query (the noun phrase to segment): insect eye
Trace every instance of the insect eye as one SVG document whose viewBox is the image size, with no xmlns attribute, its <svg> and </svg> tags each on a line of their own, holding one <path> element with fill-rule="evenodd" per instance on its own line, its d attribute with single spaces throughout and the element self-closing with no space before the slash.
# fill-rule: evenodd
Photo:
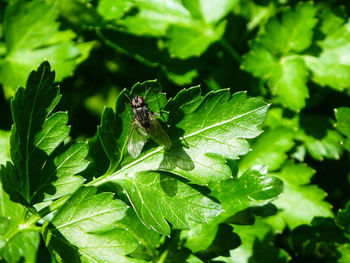
<svg viewBox="0 0 350 263">
<path fill-rule="evenodd" d="M 138 103 L 142 105 L 144 104 L 144 99 L 142 97 L 138 97 Z"/>
</svg>

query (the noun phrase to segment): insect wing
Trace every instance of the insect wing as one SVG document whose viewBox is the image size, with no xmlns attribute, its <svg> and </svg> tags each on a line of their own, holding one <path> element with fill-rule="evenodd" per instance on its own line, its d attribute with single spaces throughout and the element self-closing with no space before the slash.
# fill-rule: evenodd
<svg viewBox="0 0 350 263">
<path fill-rule="evenodd" d="M 156 143 L 160 145 L 165 145 L 163 146 L 167 149 L 171 148 L 172 142 L 170 138 L 156 118 L 153 116 L 150 117 L 151 126 L 148 132 L 150 136 Z"/>
<path fill-rule="evenodd" d="M 131 123 L 129 138 L 127 149 L 130 155 L 134 158 L 136 158 L 141 152 L 143 147 L 147 140 L 147 135 L 145 131 L 141 128 L 134 122 Z"/>
</svg>

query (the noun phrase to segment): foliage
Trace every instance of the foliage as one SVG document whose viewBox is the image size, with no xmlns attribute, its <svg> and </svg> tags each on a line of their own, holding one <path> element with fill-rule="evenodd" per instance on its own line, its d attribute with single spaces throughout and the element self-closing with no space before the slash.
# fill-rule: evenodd
<svg viewBox="0 0 350 263">
<path fill-rule="evenodd" d="M 350 262 L 350 196 L 349 192 L 350 110 L 349 98 L 350 76 L 349 50 L 350 30 L 349 24 L 350 4 L 342 0 L 317 1 L 285 0 L 95 0 L 9 0 L 0 2 L 0 174 L 0 262 L 282 262 Z M 151 114 L 172 140 L 171 148 L 158 144 L 154 134 L 147 134 L 141 153 L 133 158 L 127 149 L 135 116 L 129 99 L 135 96 L 143 96 Z"/>
</svg>

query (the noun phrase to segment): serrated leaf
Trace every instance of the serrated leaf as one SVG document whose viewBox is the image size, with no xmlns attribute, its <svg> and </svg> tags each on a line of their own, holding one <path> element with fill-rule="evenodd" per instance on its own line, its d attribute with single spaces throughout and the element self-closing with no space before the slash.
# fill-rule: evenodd
<svg viewBox="0 0 350 263">
<path fill-rule="evenodd" d="M 52 64 L 53 68 L 57 71 L 57 79 L 59 80 L 70 75 L 74 69 L 77 63 L 76 59 L 78 58 L 81 52 L 72 40 L 76 35 L 71 31 L 58 31 L 59 24 L 55 21 L 57 17 L 57 11 L 55 5 L 46 4 L 40 1 L 24 2 L 11 2 L 6 8 L 4 18 L 4 37 L 7 48 L 7 54 L 0 64 L 0 82 L 4 85 L 5 91 L 7 96 L 12 96 L 18 87 L 24 85 L 30 71 L 37 67 L 45 59 L 49 60 Z"/>
<path fill-rule="evenodd" d="M 349 42 L 350 38 L 350 31 L 349 22 L 344 20 L 342 17 L 338 16 L 326 7 L 321 14 L 321 31 L 325 36 L 323 40 L 318 41 L 318 45 L 322 50 L 319 56 L 305 56 L 304 58 L 308 66 L 312 72 L 312 80 L 322 86 L 327 85 L 336 90 L 342 90 L 350 85 L 350 62 L 348 58 L 350 54 L 350 46 Z"/>
<path fill-rule="evenodd" d="M 139 172 L 162 169 L 167 170 L 186 178 L 195 183 L 204 184 L 213 181 L 218 181 L 230 177 L 231 171 L 223 157 L 233 159 L 249 151 L 249 146 L 245 138 L 253 138 L 261 133 L 260 126 L 265 117 L 267 109 L 266 103 L 254 98 L 247 99 L 245 92 L 238 92 L 231 96 L 228 90 L 222 90 L 210 93 L 204 97 L 201 97 L 199 86 L 180 92 L 174 99 L 167 103 L 165 110 L 169 112 L 170 127 L 169 134 L 173 141 L 173 146 L 170 150 L 163 152 L 163 145 L 156 148 L 148 148 L 153 143 L 146 144 L 146 150 L 135 160 L 128 156 L 121 164 L 121 168 L 112 174 L 108 173 L 94 184 L 98 185 L 107 182 L 114 182 L 122 185 L 128 193 L 129 199 L 145 224 L 162 233 L 169 234 L 170 229 L 163 217 L 170 221 L 177 228 L 189 228 L 190 226 L 187 216 L 175 218 L 179 215 L 167 213 L 174 208 L 161 201 L 167 195 L 150 187 L 143 189 L 147 193 L 148 199 L 158 197 L 160 206 L 154 206 L 151 199 L 143 202 L 143 191 L 135 191 L 141 187 L 147 187 L 142 183 L 136 183 L 139 181 L 148 180 L 149 175 L 145 176 L 140 175 Z M 202 223 L 206 220 L 202 213 L 209 212 L 197 211 L 193 208 L 187 213 L 199 213 L 196 218 L 193 214 L 188 218 Z M 150 109 L 160 109 L 159 100 L 152 101 L 152 97 L 148 97 L 150 101 L 149 105 Z M 125 119 L 131 120 L 130 109 L 125 109 Z M 141 91 L 143 86 L 134 87 L 131 92 L 137 92 L 136 87 Z M 113 140 L 107 133 L 106 138 L 101 140 Z M 157 181 L 158 175 L 154 172 L 153 178 Z M 175 206 L 184 205 L 181 201 Z M 173 181 L 177 184 L 181 184 L 181 181 Z M 159 218 L 153 214 L 161 215 Z M 159 96 L 156 92 L 154 96 Z"/>
<path fill-rule="evenodd" d="M 84 159 L 87 154 L 87 145 L 84 143 L 67 145 L 57 149 L 68 136 L 70 128 L 66 126 L 68 120 L 67 113 L 59 112 L 50 115 L 60 98 L 59 89 L 53 85 L 55 73 L 50 71 L 50 66 L 48 62 L 43 62 L 37 71 L 33 71 L 28 79 L 26 89 L 20 87 L 11 103 L 11 109 L 14 122 L 11 133 L 11 155 L 12 163 L 9 162 L 1 168 L 1 179 L 5 189 L 10 194 L 10 198 L 25 205 L 33 205 L 41 201 L 54 199 L 73 192 L 80 186 L 83 181 L 82 177 L 74 177 L 75 174 L 85 169 L 88 163 Z"/>
<path fill-rule="evenodd" d="M 287 54 L 291 51 L 300 52 L 310 46 L 313 34 L 312 30 L 316 24 L 317 20 L 315 18 L 315 8 L 311 2 L 305 3 L 300 2 L 295 8 L 294 10 L 289 10 L 282 14 L 281 22 L 274 18 L 269 21 L 269 22 L 265 27 L 266 33 L 259 38 L 260 43 L 272 52 L 283 54 Z"/>
<path fill-rule="evenodd" d="M 315 172 L 313 169 L 303 164 L 286 164 L 282 169 L 280 173 L 273 174 L 274 176 L 278 176 L 284 182 L 284 193 L 276 200 L 272 203 L 280 210 L 278 214 L 266 219 L 275 229 L 283 229 L 286 224 L 291 228 L 293 228 L 302 224 L 309 224 L 314 217 L 319 216 L 330 217 L 332 216 L 331 205 L 323 200 L 327 194 L 316 185 L 310 185 L 311 178 Z"/>
<path fill-rule="evenodd" d="M 127 207 L 122 201 L 113 199 L 113 193 L 104 193 L 96 194 L 97 189 L 94 187 L 82 187 L 74 193 L 56 214 L 50 223 L 46 221 L 42 233 L 46 244 L 60 262 L 74 261 L 85 262 L 142 262 L 125 256 L 134 251 L 138 245 L 137 240 L 126 230 L 115 226 L 116 221 L 120 220 L 124 217 Z"/>
<path fill-rule="evenodd" d="M 306 84 L 308 72 L 306 65 L 302 57 L 296 56 L 294 52 L 302 52 L 311 45 L 312 35 L 312 30 L 316 23 L 315 14 L 315 9 L 312 3 L 299 3 L 294 10 L 289 10 L 282 14 L 281 22 L 275 18 L 271 19 L 265 27 L 266 32 L 258 37 L 253 43 L 250 53 L 246 54 L 242 63 L 243 68 L 254 75 L 267 81 L 273 95 L 277 96 L 282 104 L 295 111 L 302 109 L 305 105 L 305 101 L 309 94 Z"/>
<path fill-rule="evenodd" d="M 282 181 L 278 178 L 265 175 L 256 170 L 248 170 L 241 177 L 220 182 L 209 185 L 212 192 L 211 194 L 219 200 L 223 207 L 224 212 L 206 224 L 200 225 L 196 225 L 184 235 L 186 240 L 185 246 L 195 252 L 207 249 L 213 241 L 218 229 L 218 225 L 231 216 L 252 206 L 260 206 L 266 204 L 280 195 L 282 191 L 283 185 Z"/>
<path fill-rule="evenodd" d="M 170 235 L 170 227 L 167 222 L 171 223 L 173 228 L 180 229 L 190 229 L 192 222 L 204 223 L 210 218 L 217 216 L 221 211 L 221 206 L 203 195 L 190 186 L 166 173 L 151 171 L 145 171 L 134 174 L 133 178 L 120 180 L 118 182 L 126 191 L 130 201 L 141 220 L 149 227 L 165 235 Z"/>
<path fill-rule="evenodd" d="M 243 157 L 239 163 L 239 169 L 241 173 L 256 165 L 262 165 L 267 166 L 269 171 L 273 171 L 278 169 L 284 162 L 287 158 L 286 152 L 290 150 L 293 146 L 294 133 L 292 129 L 285 127 L 281 126 L 274 129 L 266 130 L 256 141 L 252 146 L 253 150 Z"/>
<path fill-rule="evenodd" d="M 165 169 L 188 179 L 195 183 L 201 184 L 230 178 L 231 172 L 225 162 L 224 158 L 235 159 L 249 151 L 249 145 L 245 138 L 254 138 L 261 133 L 260 126 L 266 115 L 268 105 L 259 99 L 251 98 L 247 99 L 246 92 L 238 92 L 231 96 L 228 90 L 222 90 L 210 93 L 201 98 L 199 86 L 179 92 L 177 96 L 168 103 L 165 110 L 170 112 L 169 118 L 170 122 L 169 135 L 173 142 L 173 147 L 165 152 L 162 146 L 149 148 L 152 142 L 146 144 L 145 149 L 136 161 L 129 156 L 121 163 L 121 169 L 102 181 L 117 181 L 125 177 L 132 178 L 134 174 L 140 171 L 149 170 Z"/>
</svg>

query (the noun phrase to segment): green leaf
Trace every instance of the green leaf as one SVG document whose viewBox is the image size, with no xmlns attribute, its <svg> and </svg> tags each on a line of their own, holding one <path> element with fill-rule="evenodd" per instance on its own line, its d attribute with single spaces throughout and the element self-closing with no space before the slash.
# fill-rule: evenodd
<svg viewBox="0 0 350 263">
<path fill-rule="evenodd" d="M 39 244 L 39 234 L 35 232 L 29 231 L 21 226 L 24 232 L 19 232 L 20 225 L 25 217 L 26 209 L 21 205 L 17 203 L 12 202 L 9 197 L 4 191 L 0 182 L 0 244 L 0 258 L 6 260 L 6 262 L 21 262 L 32 263 L 36 262 L 36 257 L 37 251 Z M 16 233 L 15 236 L 10 237 L 11 233 Z"/>
<path fill-rule="evenodd" d="M 274 18 L 270 20 L 268 24 L 265 27 L 266 33 L 259 38 L 259 42 L 270 51 L 282 54 L 286 54 L 292 51 L 295 52 L 300 52 L 308 48 L 311 44 L 313 34 L 312 30 L 318 21 L 315 18 L 315 9 L 311 1 L 306 3 L 300 2 L 295 8 L 294 10 L 289 10 L 282 14 L 281 22 Z"/>
<path fill-rule="evenodd" d="M 101 143 L 110 161 L 110 165 L 107 174 L 111 174 L 117 169 L 121 162 L 124 154 L 126 151 L 126 147 L 128 140 L 130 125 L 133 116 L 133 112 L 128 97 L 137 95 L 146 97 L 148 105 L 151 111 L 159 113 L 166 102 L 166 97 L 164 93 L 161 93 L 161 89 L 159 85 L 156 81 L 150 80 L 152 81 L 146 81 L 142 83 L 137 83 L 133 86 L 129 95 L 125 90 L 119 93 L 116 105 L 116 115 L 111 108 L 106 108 L 103 113 L 101 119 L 101 125 L 98 130 Z"/>
<path fill-rule="evenodd" d="M 337 250 L 340 252 L 341 256 L 338 260 L 339 263 L 346 263 L 350 261 L 350 245 L 348 242 L 347 244 L 339 245 L 337 246 Z"/>
<path fill-rule="evenodd" d="M 158 48 L 157 39 L 146 37 L 139 37 L 110 29 L 98 31 L 98 33 L 105 43 L 110 46 L 118 52 L 127 55 L 144 64 L 150 67 L 159 67 L 170 80 L 179 85 L 191 84 L 193 79 L 198 75 L 198 70 L 199 64 L 198 59 L 192 57 L 191 59 L 183 60 L 172 58 L 170 56 L 165 50 L 159 50 Z"/>
<path fill-rule="evenodd" d="M 142 255 L 146 254 L 152 258 L 156 258 L 157 253 L 157 249 L 161 241 L 159 233 L 156 232 L 146 227 L 138 217 L 133 209 L 128 209 L 125 215 L 121 221 L 116 222 L 116 226 L 122 228 L 127 229 L 130 234 L 137 240 L 138 240 L 140 245 L 137 250 L 132 253 L 136 258 L 138 254 Z"/>
<path fill-rule="evenodd" d="M 251 206 L 260 206 L 266 204 L 276 198 L 282 193 L 283 183 L 279 178 L 262 174 L 260 170 L 248 170 L 243 175 L 236 179 L 227 180 L 219 183 L 213 184 L 210 188 L 212 191 L 212 195 L 219 200 L 223 207 L 224 211 L 221 215 L 222 218 L 226 218 Z"/>
<path fill-rule="evenodd" d="M 4 248 L 0 249 L 0 258 L 6 259 L 6 262 L 16 262 L 33 263 L 37 262 L 37 253 L 39 248 L 40 238 L 39 234 L 37 232 L 33 232 L 27 231 L 29 232 L 22 232 L 16 235 Z"/>
<path fill-rule="evenodd" d="M 62 0 L 55 2 L 60 15 L 66 19 L 70 22 L 79 26 L 95 26 L 93 27 L 99 26 L 102 22 L 102 17 L 98 13 L 95 7 L 88 2 L 90 1 L 72 0 Z"/>
<path fill-rule="evenodd" d="M 335 117 L 337 122 L 334 124 L 335 128 L 347 137 L 349 137 L 350 135 L 350 123 L 349 125 L 350 117 L 350 108 L 346 107 L 341 107 L 339 108 L 334 110 L 335 112 Z M 345 139 L 345 140 L 341 142 L 343 147 L 348 151 L 350 151 L 350 139 L 348 138 Z"/>
<path fill-rule="evenodd" d="M 185 59 L 194 56 L 199 56 L 214 42 L 219 40 L 225 32 L 226 22 L 222 22 L 214 28 L 209 27 L 202 24 L 194 25 L 190 26 L 174 25 L 170 26 L 167 32 L 169 39 L 166 43 L 168 47 L 170 55 L 177 57 L 181 59 Z"/>
<path fill-rule="evenodd" d="M 135 4 L 134 4 L 132 0 L 126 1 L 118 1 L 104 0 L 100 0 L 98 3 L 97 12 L 107 20 L 118 19 L 122 18 L 126 12 L 130 11 L 130 9 L 134 7 Z"/>
<path fill-rule="evenodd" d="M 58 31 L 59 24 L 55 21 L 57 17 L 57 13 L 55 5 L 49 5 L 37 0 L 30 2 L 11 2 L 6 8 L 4 18 L 4 36 L 7 49 L 6 57 L 0 62 L 0 81 L 3 85 L 7 96 L 12 96 L 19 86 L 24 86 L 26 80 L 29 72 L 38 66 L 45 59 L 49 60 L 53 67 L 57 72 L 57 79 L 60 80 L 70 75 L 74 69 L 77 63 L 77 59 L 81 53 L 79 47 L 75 45 L 72 40 L 76 35 L 71 31 Z"/>
<path fill-rule="evenodd" d="M 167 222 L 171 223 L 173 228 L 178 229 L 191 229 L 191 221 L 202 223 L 207 222 L 208 219 L 217 216 L 221 211 L 221 206 L 203 195 L 190 186 L 166 173 L 151 171 L 144 171 L 136 174 L 130 179 L 127 178 L 117 181 L 125 190 L 135 210 L 145 225 L 165 235 L 170 235 L 170 227 Z"/>
<path fill-rule="evenodd" d="M 302 113 L 293 115 L 288 117 L 288 112 L 283 110 L 280 108 L 276 108 L 269 111 L 269 114 L 265 123 L 267 126 L 275 128 L 281 126 L 289 127 L 294 133 L 294 139 L 297 143 L 296 153 L 295 151 L 292 156 L 299 160 L 303 160 L 306 150 L 314 159 L 322 161 L 324 158 L 335 159 L 339 159 L 342 153 L 341 143 L 343 139 L 341 135 L 333 127 L 331 119 L 321 115 L 317 114 Z"/>
<path fill-rule="evenodd" d="M 233 11 L 235 15 L 237 15 L 243 17 L 247 20 L 247 27 L 248 31 L 251 31 L 257 27 L 263 27 L 271 16 L 275 15 L 276 12 L 278 7 L 276 3 L 274 2 L 270 2 L 267 4 L 263 2 L 247 1 L 239 1 L 239 4 L 236 5 Z"/>
<path fill-rule="evenodd" d="M 228 14 L 238 2 L 238 0 L 214 0 L 216 1 L 210 0 L 199 0 L 198 3 L 202 17 L 208 23 L 215 23 L 217 22 Z M 188 1 L 185 0 L 184 3 L 189 2 L 195 2 L 190 0 Z M 191 11 L 190 7 L 188 9 Z"/>
<path fill-rule="evenodd" d="M 208 93 L 205 97 L 201 97 L 199 86 L 179 92 L 177 96 L 168 103 L 165 110 L 170 112 L 169 117 L 170 122 L 169 135 L 173 142 L 172 148 L 164 152 L 163 146 L 151 147 L 152 142 L 146 144 L 145 148 L 137 160 L 127 156 L 121 165 L 121 169 L 101 181 L 113 181 L 117 182 L 121 179 L 132 178 L 134 174 L 140 171 L 149 170 L 165 169 L 190 180 L 195 183 L 202 184 L 229 178 L 232 173 L 226 164 L 224 158 L 236 159 L 240 155 L 246 154 L 250 149 L 246 138 L 254 138 L 261 133 L 260 125 L 265 118 L 268 105 L 259 99 L 251 98 L 247 99 L 246 92 L 238 92 L 231 96 L 228 90 L 224 90 Z"/>
<path fill-rule="evenodd" d="M 343 134 L 348 137 L 350 136 L 350 108 L 346 107 L 341 107 L 337 109 L 335 109 L 335 116 L 337 123 L 336 121 L 335 127 Z"/>
<path fill-rule="evenodd" d="M 293 248 L 293 252 L 296 253 L 302 257 L 315 258 L 327 262 L 339 262 L 335 260 L 339 258 L 339 254 L 336 248 L 338 244 L 344 244 L 349 242 L 349 240 L 345 235 L 341 228 L 330 218 L 325 218 L 317 217 L 312 220 L 311 225 L 302 225 L 294 229 L 291 233 L 291 247 Z"/>
<path fill-rule="evenodd" d="M 229 178 L 231 174 L 231 170 L 227 165 L 224 158 L 229 158 L 233 159 L 248 152 L 249 146 L 245 138 L 254 138 L 261 133 L 260 126 L 265 117 L 268 106 L 260 100 L 252 98 L 248 99 L 245 92 L 238 92 L 231 96 L 227 89 L 209 93 L 205 97 L 201 97 L 199 86 L 179 92 L 176 97 L 168 102 L 165 108 L 169 113 L 170 126 L 169 134 L 173 141 L 173 148 L 164 152 L 163 146 L 149 147 L 154 143 L 150 142 L 145 145 L 146 150 L 136 160 L 128 156 L 122 161 L 120 169 L 111 174 L 107 174 L 96 181 L 95 186 L 108 182 L 120 184 L 124 187 L 128 194 L 130 201 L 145 224 L 162 233 L 169 234 L 171 230 L 163 217 L 169 221 L 177 228 L 188 229 L 190 224 L 187 218 L 201 222 L 206 222 L 205 214 L 217 215 L 219 208 L 212 202 L 207 209 L 212 212 L 201 211 L 194 207 L 188 211 L 189 215 L 184 216 L 183 211 L 181 216 L 168 212 L 174 209 L 173 206 L 184 206 L 183 202 L 171 199 L 174 203 L 168 206 L 162 201 L 168 195 L 162 191 L 157 190 L 161 182 L 157 173 L 143 171 L 160 169 L 167 170 L 188 179 L 194 183 L 204 184 Z M 165 102 L 164 94 L 158 100 L 159 94 L 151 90 L 147 96 L 150 110 L 159 110 Z M 105 143 L 106 152 L 110 149 L 123 148 L 113 137 L 112 133 L 105 132 L 101 141 L 113 142 L 115 146 Z M 125 114 L 122 120 L 131 121 L 131 109 L 125 107 L 125 101 L 121 100 L 116 108 L 124 109 L 118 116 Z M 149 83 L 134 85 L 132 91 L 139 94 Z M 148 183 L 149 178 L 153 178 L 157 183 L 152 187 L 147 187 L 142 183 L 145 179 Z M 174 185 L 180 185 L 186 187 L 182 182 L 174 179 Z M 127 137 L 122 135 L 121 142 L 125 145 Z M 153 206 L 154 198 L 158 200 L 159 206 Z M 143 173 L 150 173 L 150 175 L 143 176 Z M 143 194 L 147 194 L 147 200 L 144 198 Z M 113 120 L 116 128 L 118 123 Z M 124 129 L 125 125 L 118 125 Z M 198 198 L 205 198 L 199 194 Z M 193 213 L 199 213 L 196 217 Z M 114 132 L 113 128 L 108 129 Z M 143 189 L 138 191 L 138 187 Z"/>
<path fill-rule="evenodd" d="M 10 144 L 9 146 L 10 140 L 10 131 L 0 130 L 0 165 L 5 163 L 10 160 Z"/>
<path fill-rule="evenodd" d="M 241 177 L 216 183 L 212 183 L 209 187 L 212 191 L 212 195 L 219 200 L 223 207 L 224 212 L 217 217 L 212 219 L 209 223 L 201 225 L 197 224 L 188 231 L 183 234 L 186 240 L 185 246 L 195 252 L 206 250 L 213 242 L 219 228 L 219 224 L 226 221 L 230 217 L 241 211 L 253 206 L 261 206 L 269 202 L 278 197 L 281 193 L 283 188 L 283 184 L 281 180 L 275 177 L 265 175 L 260 170 L 248 170 Z"/>
<path fill-rule="evenodd" d="M 127 28 L 127 31 L 133 34 L 138 35 L 161 36 L 165 35 L 167 29 L 170 24 L 186 24 L 191 23 L 191 17 L 190 13 L 179 1 L 173 0 L 142 0 L 132 1 L 127 0 L 118 2 L 119 7 L 122 5 L 127 5 L 131 2 L 134 2 L 138 11 L 136 14 L 127 15 L 121 20 L 117 21 L 117 23 Z M 102 2 L 104 10 L 107 11 L 107 6 L 108 4 L 111 11 L 115 5 L 114 1 L 106 1 L 108 0 Z M 114 14 L 116 19 L 120 18 L 120 12 L 115 12 Z M 111 12 L 107 12 L 109 20 L 111 19 L 113 14 Z M 100 2 L 99 8 L 102 8 Z"/>
<path fill-rule="evenodd" d="M 313 169 L 303 164 L 286 164 L 282 169 L 280 173 L 273 174 L 274 176 L 278 176 L 284 182 L 284 190 L 282 195 L 272 203 L 280 210 L 278 214 L 266 219 L 274 228 L 281 230 L 287 224 L 291 229 L 302 224 L 309 224 L 314 217 L 319 216 L 330 217 L 333 215 L 331 211 L 331 205 L 323 200 L 327 196 L 325 192 L 315 185 L 310 185 L 311 178 L 315 172 Z"/>
<path fill-rule="evenodd" d="M 318 45 L 322 51 L 318 56 L 304 56 L 307 65 L 312 72 L 312 80 L 322 86 L 327 85 L 336 90 L 342 90 L 350 86 L 350 63 L 348 59 L 350 50 L 350 46 L 349 42 L 350 38 L 350 31 L 348 22 L 341 17 L 332 12 L 329 8 L 324 8 L 324 9 L 320 16 L 321 24 L 321 31 L 325 36 L 323 40 L 318 41 Z"/>
<path fill-rule="evenodd" d="M 240 160 L 239 164 L 239 168 L 240 172 L 244 172 L 255 165 L 262 165 L 267 166 L 269 171 L 273 171 L 279 169 L 282 164 L 284 163 L 287 158 L 286 152 L 288 152 L 293 146 L 294 133 L 292 129 L 285 127 L 281 126 L 274 129 L 266 130 L 256 141 L 252 146 L 253 150 L 246 155 Z"/>
<path fill-rule="evenodd" d="M 122 26 L 126 31 L 135 35 L 144 36 L 161 37 L 166 36 L 168 40 L 166 42 L 171 56 L 183 59 L 195 56 L 199 56 L 214 42 L 220 39 L 224 32 L 226 25 L 226 21 L 220 21 L 223 17 L 229 13 L 233 6 L 238 1 L 234 0 L 225 0 L 215 1 L 200 1 L 192 2 L 188 1 L 164 0 L 153 0 L 149 1 L 141 0 L 130 1 L 130 0 L 116 2 L 108 0 L 104 0 L 99 2 L 98 10 L 103 17 L 114 25 Z M 138 11 L 132 13 L 133 9 Z"/>
<path fill-rule="evenodd" d="M 309 94 L 308 89 L 306 85 L 308 70 L 302 57 L 295 54 L 295 52 L 302 52 L 311 45 L 312 35 L 312 30 L 316 23 L 315 14 L 315 9 L 312 3 L 299 3 L 294 10 L 289 10 L 283 13 L 280 22 L 273 17 L 265 27 L 265 33 L 259 36 L 253 43 L 250 52 L 245 55 L 242 64 L 242 68 L 256 76 L 267 81 L 273 95 L 276 95 L 282 104 L 295 111 L 302 109 L 305 105 L 305 101 Z"/>
<path fill-rule="evenodd" d="M 331 124 L 331 120 L 323 116 L 314 114 L 304 114 L 300 116 L 300 129 L 296 133 L 296 139 L 303 142 L 307 150 L 314 159 L 321 160 L 325 158 L 335 159 L 339 159 L 342 153 L 341 140 L 342 142 L 343 138 L 336 130 L 334 130 Z"/>
<path fill-rule="evenodd" d="M 348 202 L 343 210 L 341 209 L 339 210 L 337 215 L 336 222 L 337 224 L 343 227 L 346 233 L 350 233 L 350 202 Z"/>
<path fill-rule="evenodd" d="M 36 203 L 57 198 L 73 192 L 82 184 L 83 178 L 73 176 L 87 167 L 88 162 L 84 159 L 87 154 L 87 147 L 86 143 L 69 144 L 58 147 L 68 136 L 70 129 L 67 125 L 68 118 L 67 113 L 61 112 L 51 113 L 59 101 L 60 97 L 58 88 L 53 85 L 55 73 L 50 71 L 50 66 L 48 62 L 43 62 L 37 71 L 33 71 L 28 78 L 26 89 L 20 87 L 11 103 L 11 108 L 14 123 L 11 132 L 11 155 L 12 163 L 9 162 L 1 168 L 1 179 L 5 189 L 10 195 L 11 199 L 26 205 L 33 205 Z"/>
<path fill-rule="evenodd" d="M 274 237 L 271 233 L 272 229 L 269 225 L 260 220 L 256 220 L 255 225 L 235 225 L 234 232 L 238 234 L 241 240 L 241 245 L 237 248 L 230 251 L 229 257 L 219 257 L 215 260 L 231 263 L 252 262 L 270 263 L 268 262 L 277 262 L 279 263 L 288 262 L 289 257 L 286 252 L 274 245 Z"/>
<path fill-rule="evenodd" d="M 94 187 L 82 187 L 74 193 L 55 215 L 51 222 L 46 222 L 42 231 L 43 237 L 48 248 L 52 251 L 59 262 L 71 262 L 72 260 L 82 262 L 141 262 L 126 256 L 137 248 L 138 244 L 137 240 L 126 230 L 122 228 L 116 227 L 115 223 L 123 218 L 127 207 L 122 201 L 113 199 L 113 193 L 104 193 L 96 194 L 97 189 Z"/>
</svg>

